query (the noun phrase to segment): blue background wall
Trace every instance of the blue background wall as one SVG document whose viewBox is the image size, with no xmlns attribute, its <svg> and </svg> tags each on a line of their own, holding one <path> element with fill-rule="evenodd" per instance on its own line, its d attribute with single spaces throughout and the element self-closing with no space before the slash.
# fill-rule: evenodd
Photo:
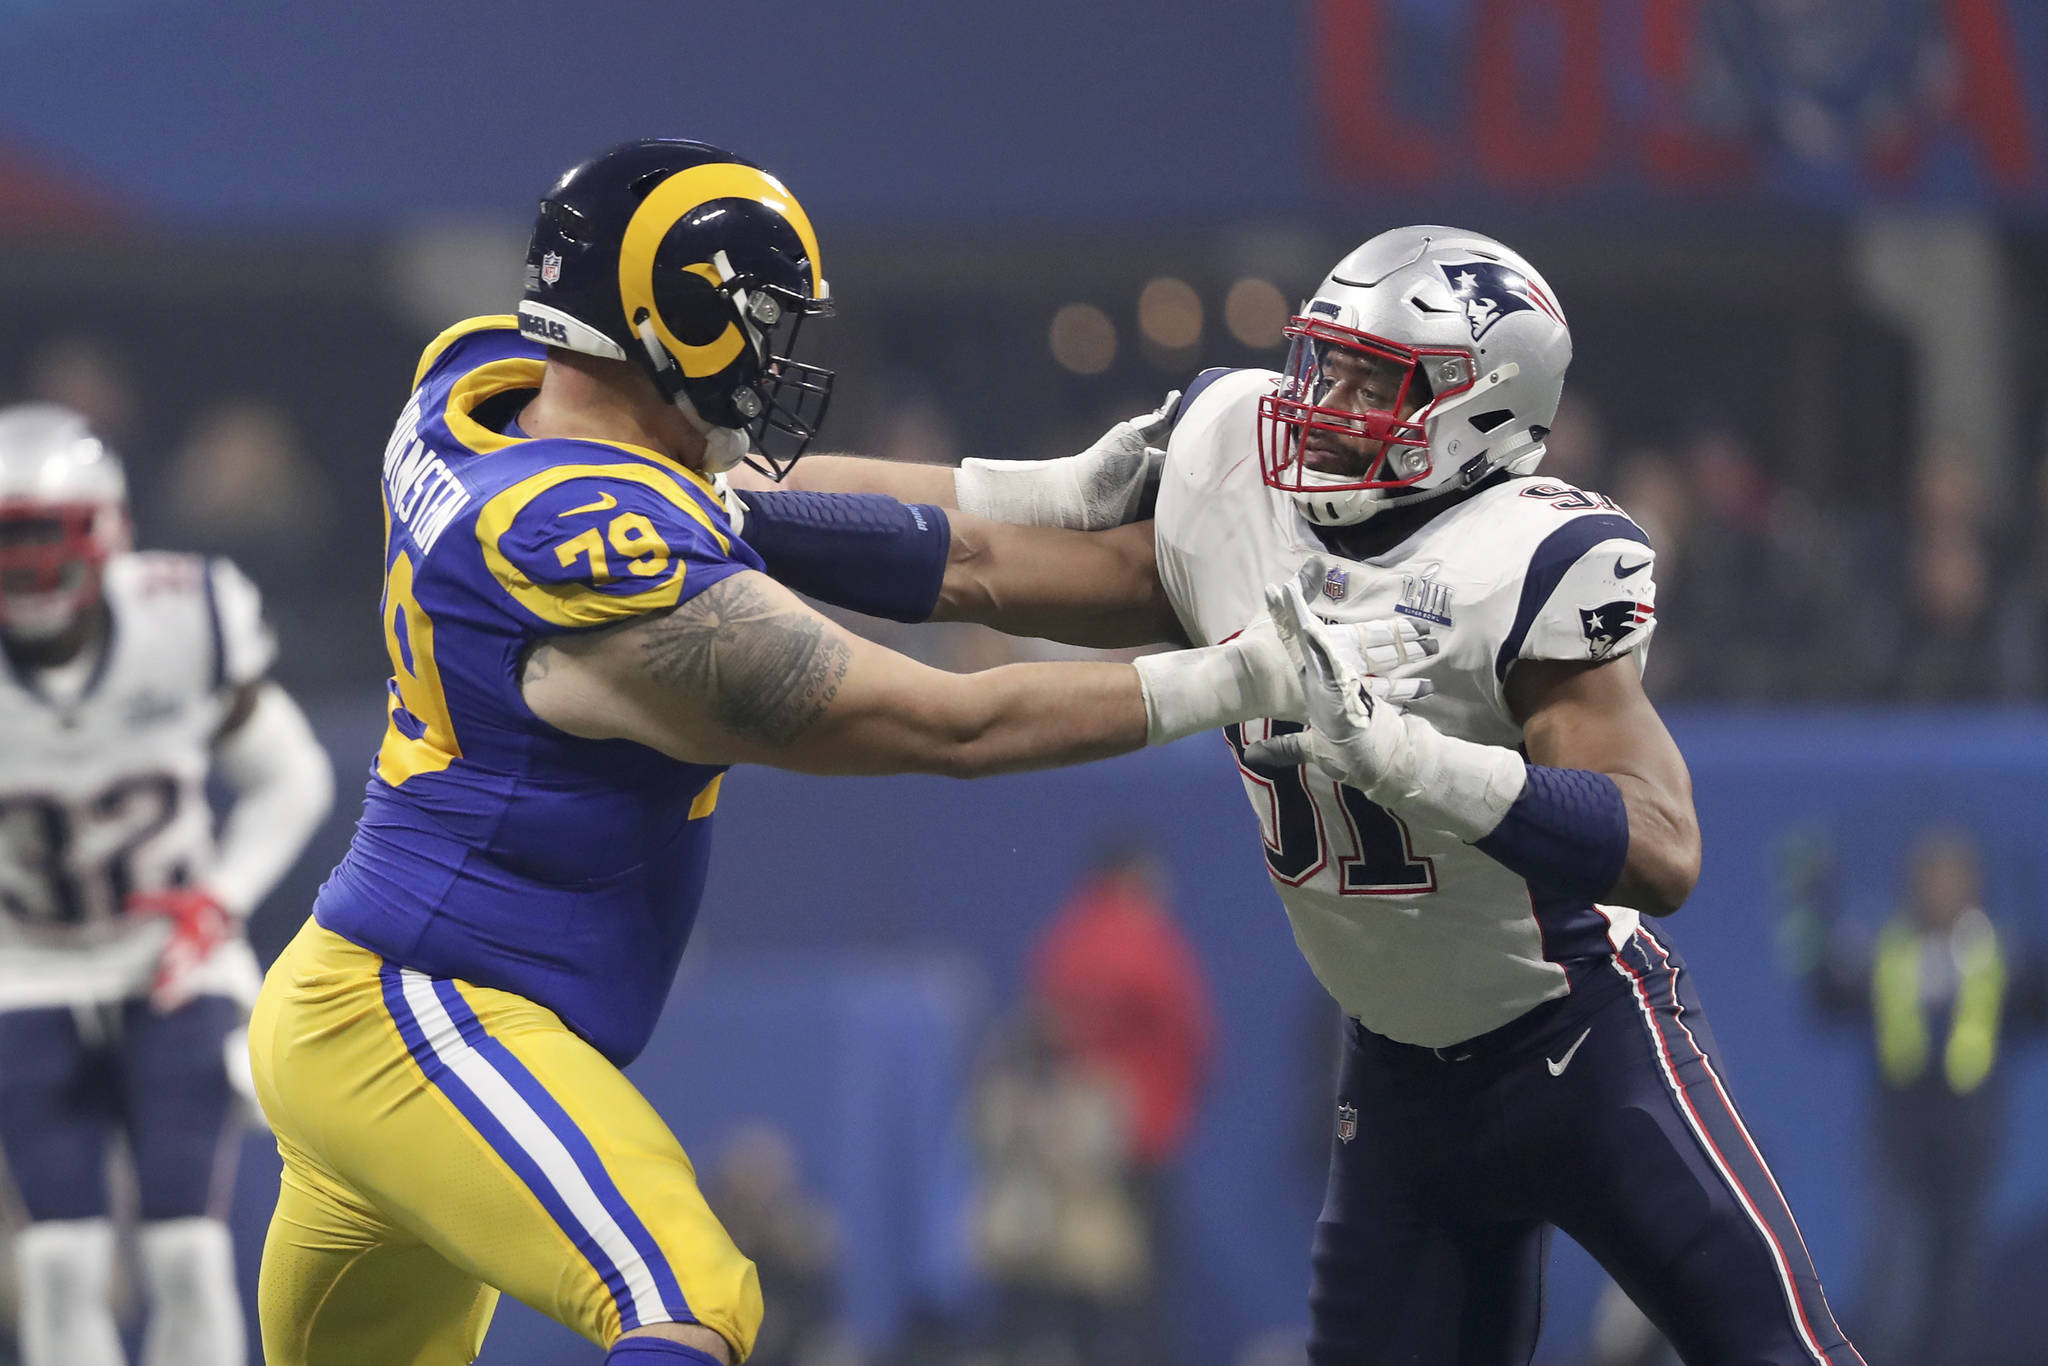
<svg viewBox="0 0 2048 1366">
<path fill-rule="evenodd" d="M 773 6 L 699 0 L 490 0 L 356 0 L 345 7 L 242 0 L 0 0 L 0 136 L 159 218 L 210 227 L 356 226 L 432 215 L 525 214 L 553 171 L 619 139 L 662 133 L 725 141 L 776 167 L 829 228 L 971 221 L 1013 227 L 1288 220 L 1348 200 L 1422 220 L 1488 195 L 1548 206 L 1592 191 L 1625 217 L 1684 187 L 1645 173 L 1644 128 L 1685 114 L 1702 28 L 1696 5 L 1670 0 L 1180 0 L 779 1 Z M 1833 171 L 1767 154 L 1732 185 L 1714 184 L 1711 206 L 1781 202 L 1833 208 L 1881 198 L 1991 199 L 2037 211 L 2047 197 L 2048 85 L 2036 55 L 2048 49 L 2048 11 L 2028 0 L 1935 4 L 1866 0 L 1877 18 L 1906 32 L 1965 11 L 1986 16 L 1988 42 L 2012 45 L 2017 71 L 1964 73 L 1981 90 L 1997 85 L 2008 128 L 1974 137 L 1943 131 L 1913 174 L 1884 182 L 1851 160 Z M 1441 143 L 1430 175 L 1366 171 L 1329 149 L 1353 139 Z M 1505 166 L 1475 131 L 1495 95 L 1537 134 Z M 1679 31 L 1680 73 L 1655 74 L 1659 17 Z M 2016 181 L 1992 188 L 1987 148 L 2018 141 Z M 1567 114 L 1551 138 L 1560 87 L 1590 100 L 1582 137 Z M 1318 63 L 1356 33 L 1363 70 Z M 1581 152 L 1550 165 L 1566 141 Z"/>
<path fill-rule="evenodd" d="M 1150 832 L 1169 850 L 1175 903 L 1216 987 L 1221 1043 L 1212 1087 L 1185 1167 L 1183 1285 L 1192 1362 L 1215 1360 L 1255 1331 L 1299 1323 L 1328 1112 L 1317 1056 L 1335 1016 L 1299 958 L 1258 856 L 1256 827 L 1220 738 L 1197 737 L 1168 748 L 1071 771 L 964 784 L 932 779 L 820 781 L 754 769 L 728 779 L 706 916 L 658 1036 L 633 1073 L 703 1163 L 738 1122 L 767 1117 L 796 1135 L 809 1181 L 839 1209 L 851 1247 L 845 1290 L 858 1328 L 882 1343 L 912 1302 L 971 1303 L 960 1220 L 971 1174 L 960 1123 L 964 1082 L 981 1027 L 1016 991 L 1028 947 L 1095 843 L 1107 833 Z M 2005 712 L 1681 712 L 1672 725 L 1692 764 L 1707 847 L 1699 893 L 1669 928 L 1696 971 L 1749 1123 L 1773 1164 L 1838 1306 L 1852 1301 L 1862 1223 L 1864 1048 L 1856 1033 L 1821 1030 L 1775 962 L 1774 846 L 1789 829 L 1815 824 L 1838 843 L 1845 915 L 1869 929 L 1889 910 L 1904 848 L 1923 824 L 1953 820 L 1984 834 L 1990 908 L 2015 938 L 2044 938 L 2048 858 L 2038 844 L 2039 813 L 2048 805 L 2048 718 Z M 2012 1155 L 1993 1217 L 2007 1231 L 2048 1211 L 2048 1055 L 2019 1053 Z M 582 1361 L 588 1350 L 536 1316 L 508 1305 L 484 1361 L 501 1365 Z M 1599 1278 L 1582 1256 L 1560 1244 L 1546 1357 L 1582 1345 Z M 273 1162 L 253 1143 L 238 1211 L 243 1255 L 252 1265 Z M 376 731 L 372 717 L 337 713 L 321 723 L 348 771 L 360 771 Z"/>
</svg>

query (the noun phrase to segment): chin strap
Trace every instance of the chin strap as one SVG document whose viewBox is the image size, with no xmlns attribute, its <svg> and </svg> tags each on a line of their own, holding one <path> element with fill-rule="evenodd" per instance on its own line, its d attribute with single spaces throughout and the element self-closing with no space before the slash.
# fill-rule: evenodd
<svg viewBox="0 0 2048 1366">
<path fill-rule="evenodd" d="M 682 387 L 678 385 L 670 400 L 706 442 L 702 471 L 713 476 L 730 470 L 745 460 L 750 451 L 750 442 L 746 431 L 712 424 L 702 417 Z M 661 345 L 650 317 L 643 313 L 635 325 L 635 330 L 650 361 L 658 374 L 676 369 L 675 362 Z"/>
<path fill-rule="evenodd" d="M 1500 467 L 1508 470 L 1512 477 L 1523 477 L 1534 473 L 1546 453 L 1546 444 L 1537 440 L 1527 449 L 1521 451 L 1502 463 Z"/>
<path fill-rule="evenodd" d="M 729 471 L 746 459 L 750 452 L 750 443 L 744 431 L 709 424 L 703 420 L 685 394 L 679 391 L 673 402 L 706 441 L 702 472 L 713 476 Z"/>
</svg>

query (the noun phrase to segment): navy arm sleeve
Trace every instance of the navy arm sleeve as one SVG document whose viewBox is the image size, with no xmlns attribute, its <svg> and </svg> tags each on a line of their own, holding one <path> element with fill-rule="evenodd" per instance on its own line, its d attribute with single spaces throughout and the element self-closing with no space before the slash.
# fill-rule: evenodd
<svg viewBox="0 0 2048 1366">
<path fill-rule="evenodd" d="M 940 600 L 951 543 L 951 528 L 944 510 L 932 505 L 906 505 L 885 496 L 771 490 L 743 493 L 746 512 L 741 538 L 763 559 L 767 573 L 786 585 L 821 601 L 877 617 L 906 622 L 927 621 Z"/>
</svg>

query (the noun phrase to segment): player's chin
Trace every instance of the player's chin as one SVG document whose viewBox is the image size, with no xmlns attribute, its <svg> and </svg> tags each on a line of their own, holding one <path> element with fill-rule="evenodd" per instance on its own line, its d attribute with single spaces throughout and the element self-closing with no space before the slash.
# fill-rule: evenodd
<svg viewBox="0 0 2048 1366">
<path fill-rule="evenodd" d="M 1342 446 L 1311 443 L 1303 446 L 1301 464 L 1306 471 L 1336 479 L 1353 480 L 1364 478 L 1374 462 L 1374 454 Z"/>
</svg>

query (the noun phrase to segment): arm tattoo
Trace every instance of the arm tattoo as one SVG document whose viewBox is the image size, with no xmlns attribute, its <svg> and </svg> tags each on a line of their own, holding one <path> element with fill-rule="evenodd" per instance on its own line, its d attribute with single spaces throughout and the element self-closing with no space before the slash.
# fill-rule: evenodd
<svg viewBox="0 0 2048 1366">
<path fill-rule="evenodd" d="M 835 697 L 849 665 L 850 651 L 819 618 L 786 609 L 773 602 L 744 574 L 725 579 L 646 627 L 640 644 L 649 675 L 661 684 L 714 700 L 717 719 L 732 734 L 772 746 L 787 745 L 820 719 Z"/>
</svg>

